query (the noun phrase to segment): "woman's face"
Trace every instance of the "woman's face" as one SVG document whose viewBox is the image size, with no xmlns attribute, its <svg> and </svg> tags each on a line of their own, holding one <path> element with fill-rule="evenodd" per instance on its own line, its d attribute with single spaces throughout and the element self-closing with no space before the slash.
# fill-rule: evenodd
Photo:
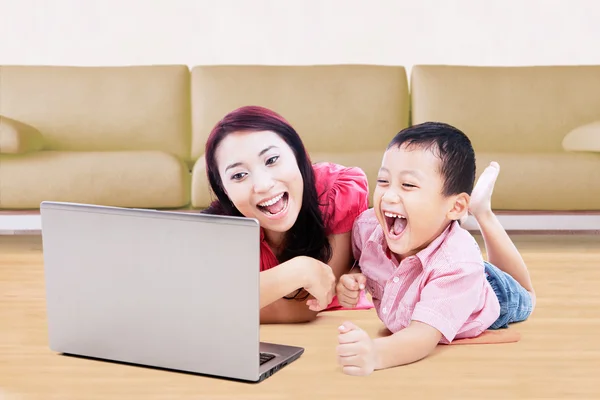
<svg viewBox="0 0 600 400">
<path fill-rule="evenodd" d="M 217 166 L 225 191 L 234 205 L 245 217 L 256 218 L 265 230 L 282 233 L 286 232 L 294 225 L 302 205 L 303 191 L 303 180 L 293 151 L 285 141 L 277 134 L 271 131 L 261 131 L 259 132 L 234 132 L 227 135 L 221 142 L 216 151 Z"/>
</svg>

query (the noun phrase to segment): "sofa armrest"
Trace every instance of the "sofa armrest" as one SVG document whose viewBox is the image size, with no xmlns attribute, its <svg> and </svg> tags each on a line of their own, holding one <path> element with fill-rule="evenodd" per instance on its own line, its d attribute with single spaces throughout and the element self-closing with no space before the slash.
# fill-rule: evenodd
<svg viewBox="0 0 600 400">
<path fill-rule="evenodd" d="M 24 123 L 4 116 L 0 116 L 0 154 L 22 154 L 42 150 L 44 146 L 44 142 L 42 134 L 36 128 Z"/>
</svg>

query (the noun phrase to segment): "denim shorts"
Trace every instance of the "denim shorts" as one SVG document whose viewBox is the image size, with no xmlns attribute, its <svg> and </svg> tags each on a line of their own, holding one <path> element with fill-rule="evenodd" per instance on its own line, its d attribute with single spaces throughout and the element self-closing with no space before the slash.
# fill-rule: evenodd
<svg viewBox="0 0 600 400">
<path fill-rule="evenodd" d="M 526 320 L 532 312 L 533 308 L 532 298 L 529 292 L 525 289 L 511 276 L 490 263 L 484 261 L 486 277 L 494 291 L 499 301 L 500 307 L 500 314 L 498 318 L 488 329 L 494 329 L 507 328 L 510 323 L 520 322 Z"/>
</svg>

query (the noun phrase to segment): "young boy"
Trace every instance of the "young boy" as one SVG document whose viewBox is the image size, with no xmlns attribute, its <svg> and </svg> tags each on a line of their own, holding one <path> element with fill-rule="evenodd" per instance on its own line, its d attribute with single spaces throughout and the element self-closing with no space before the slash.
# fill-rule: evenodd
<svg viewBox="0 0 600 400">
<path fill-rule="evenodd" d="M 361 289 L 367 288 L 372 297 L 378 316 L 393 335 L 372 340 L 362 329 L 347 321 L 339 329 L 337 355 L 344 372 L 351 375 L 367 375 L 376 370 L 412 363 L 426 357 L 439 343 L 448 344 L 454 339 L 478 336 L 487 329 L 497 329 L 528 318 L 535 306 L 535 295 L 526 265 L 491 209 L 491 195 L 499 170 L 498 163 L 491 163 L 481 175 L 474 190 L 475 170 L 475 155 L 469 139 L 463 132 L 445 123 L 427 122 L 403 130 L 394 137 L 384 154 L 373 198 L 373 207 L 358 217 L 353 226 L 353 252 L 361 271 L 341 276 L 336 289 L 341 306 L 354 307 Z M 490 262 L 484 262 L 476 241 L 458 222 L 470 212 L 478 221 Z"/>
</svg>

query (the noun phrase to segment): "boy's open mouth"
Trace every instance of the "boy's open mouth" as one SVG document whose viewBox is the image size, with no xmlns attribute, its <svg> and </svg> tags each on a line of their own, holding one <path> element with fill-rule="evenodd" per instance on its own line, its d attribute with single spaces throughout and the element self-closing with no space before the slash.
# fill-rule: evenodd
<svg viewBox="0 0 600 400">
<path fill-rule="evenodd" d="M 285 192 L 262 202 L 257 205 L 258 209 L 259 209 L 264 213 L 269 216 L 275 216 L 285 211 L 287 207 L 288 203 L 289 193 Z"/>
<path fill-rule="evenodd" d="M 405 229 L 407 225 L 407 221 L 406 217 L 400 214 L 392 213 L 385 210 L 384 215 L 389 236 L 393 239 L 397 239 L 401 236 Z"/>
</svg>

